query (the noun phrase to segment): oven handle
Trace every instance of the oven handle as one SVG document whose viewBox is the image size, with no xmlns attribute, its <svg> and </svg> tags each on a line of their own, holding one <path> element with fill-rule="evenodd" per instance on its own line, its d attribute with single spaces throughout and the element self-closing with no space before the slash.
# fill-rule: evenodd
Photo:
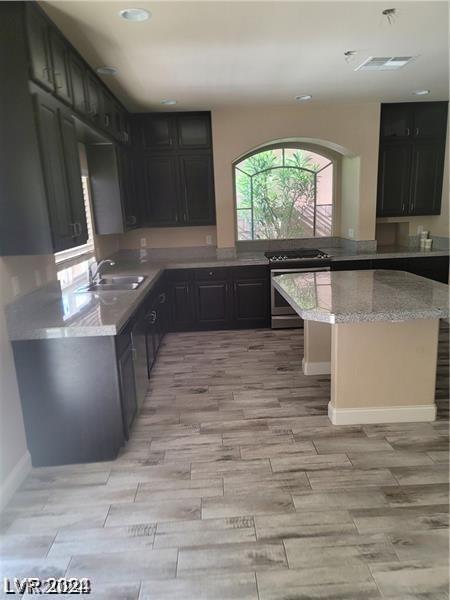
<svg viewBox="0 0 450 600">
<path fill-rule="evenodd" d="M 313 272 L 326 271 L 330 271 L 330 267 L 329 266 L 323 267 L 300 268 L 284 269 L 272 269 L 271 272 L 271 276 L 274 276 L 278 274 L 287 273 L 292 273 Z"/>
</svg>

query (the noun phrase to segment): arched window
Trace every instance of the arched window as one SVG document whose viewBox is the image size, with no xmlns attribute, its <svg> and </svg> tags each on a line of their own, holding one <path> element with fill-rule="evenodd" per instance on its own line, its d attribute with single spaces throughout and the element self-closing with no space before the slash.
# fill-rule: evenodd
<svg viewBox="0 0 450 600">
<path fill-rule="evenodd" d="M 283 144 L 264 148 L 252 153 L 234 164 L 237 223 L 237 240 L 284 239 L 332 235 L 334 159 L 296 144 Z"/>
</svg>

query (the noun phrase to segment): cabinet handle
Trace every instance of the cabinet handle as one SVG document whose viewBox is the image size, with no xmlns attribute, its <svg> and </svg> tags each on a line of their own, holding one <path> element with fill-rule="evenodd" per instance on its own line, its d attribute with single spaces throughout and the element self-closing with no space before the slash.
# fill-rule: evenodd
<svg viewBox="0 0 450 600">
<path fill-rule="evenodd" d="M 409 136 L 410 136 L 410 129 L 408 126 L 406 129 L 406 135 Z"/>
<path fill-rule="evenodd" d="M 77 222 L 79 223 L 75 223 L 76 227 L 77 234 L 79 237 L 82 233 L 82 228 L 81 223 Z"/>
<path fill-rule="evenodd" d="M 402 206 L 402 213 L 406 212 L 405 211 L 405 203 L 403 203 Z"/>
<path fill-rule="evenodd" d="M 42 70 L 43 75 L 46 80 L 50 82 L 51 81 L 50 76 L 49 68 L 48 67 L 44 67 Z"/>
<path fill-rule="evenodd" d="M 104 116 L 104 125 L 107 127 L 111 126 L 110 125 L 110 116 L 107 112 Z"/>
<path fill-rule="evenodd" d="M 61 77 L 61 74 L 57 72 L 54 72 L 55 86 L 57 90 L 62 89 L 62 87 L 63 87 L 58 78 Z"/>
<path fill-rule="evenodd" d="M 131 225 L 135 225 L 137 223 L 137 219 L 136 216 L 132 215 L 128 217 L 128 224 Z"/>
<path fill-rule="evenodd" d="M 159 297 L 160 304 L 162 304 L 166 302 L 166 293 L 164 292 L 160 294 Z"/>
<path fill-rule="evenodd" d="M 76 223 L 70 223 L 69 226 L 72 231 L 71 237 L 77 237 L 77 234 Z"/>
<path fill-rule="evenodd" d="M 416 127 L 415 131 L 415 135 L 416 137 L 419 136 L 420 131 L 418 127 Z"/>
</svg>

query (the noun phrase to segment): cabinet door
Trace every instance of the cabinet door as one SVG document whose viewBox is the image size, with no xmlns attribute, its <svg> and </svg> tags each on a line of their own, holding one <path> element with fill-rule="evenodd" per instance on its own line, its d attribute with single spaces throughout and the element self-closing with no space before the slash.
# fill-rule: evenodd
<svg viewBox="0 0 450 600">
<path fill-rule="evenodd" d="M 47 198 L 54 248 L 55 253 L 75 246 L 76 229 L 72 220 L 70 200 L 65 171 L 63 147 L 58 111 L 55 101 L 50 97 L 45 97 L 41 95 L 35 95 L 38 129 L 41 151 L 41 159 L 43 167 Z"/>
<path fill-rule="evenodd" d="M 72 95 L 70 81 L 69 62 L 68 47 L 63 37 L 55 30 L 51 30 L 50 37 L 50 41 L 52 64 L 55 91 L 57 96 L 62 100 L 71 103 L 72 101 Z"/>
<path fill-rule="evenodd" d="M 145 115 L 141 117 L 142 142 L 145 149 L 157 150 L 164 150 L 172 148 L 175 144 L 174 123 L 174 119 L 173 115 L 160 114 L 162 115 Z"/>
<path fill-rule="evenodd" d="M 374 268 L 372 260 L 365 260 L 359 259 L 357 260 L 340 260 L 332 261 L 331 266 L 331 271 L 336 271 L 359 270 L 366 270 Z"/>
<path fill-rule="evenodd" d="M 446 102 L 425 102 L 423 103 L 415 103 L 414 108 L 414 129 L 413 133 L 415 138 L 445 138 L 448 106 Z"/>
<path fill-rule="evenodd" d="M 119 381 L 120 385 L 124 431 L 125 438 L 129 439 L 131 426 L 135 417 L 137 409 L 136 394 L 132 347 L 131 342 L 126 349 L 121 354 L 118 360 Z"/>
<path fill-rule="evenodd" d="M 212 157 L 209 155 L 188 155 L 180 156 L 180 176 L 182 188 L 181 192 L 183 196 L 183 220 L 186 224 L 193 225 L 206 225 L 215 223 L 215 207 Z"/>
<path fill-rule="evenodd" d="M 114 107 L 114 100 L 107 90 L 103 89 L 101 91 L 102 96 L 101 109 L 100 121 L 100 125 L 104 130 L 114 134 L 114 118 L 115 114 Z"/>
<path fill-rule="evenodd" d="M 409 204 L 410 182 L 411 146 L 410 142 L 400 143 L 383 143 L 380 147 L 378 182 L 377 216 L 400 216 L 406 214 Z"/>
<path fill-rule="evenodd" d="M 100 125 L 101 109 L 101 95 L 102 91 L 98 82 L 94 74 L 87 70 L 86 79 L 86 89 L 87 93 L 88 109 L 89 115 L 91 119 L 95 124 Z"/>
<path fill-rule="evenodd" d="M 269 298 L 268 281 L 265 277 L 264 279 L 241 279 L 235 280 L 233 284 L 234 290 L 234 320 L 237 327 L 267 327 L 269 322 Z"/>
<path fill-rule="evenodd" d="M 79 114 L 86 115 L 88 112 L 88 106 L 86 86 L 86 71 L 84 63 L 81 60 L 75 53 L 70 53 L 69 58 L 69 65 L 72 93 L 73 107 Z"/>
<path fill-rule="evenodd" d="M 47 20 L 31 2 L 26 4 L 26 18 L 31 69 L 31 75 L 34 80 L 46 88 L 52 90 L 54 89 L 54 83 L 50 57 L 49 38 L 49 25 Z"/>
<path fill-rule="evenodd" d="M 443 256 L 441 257 L 420 257 L 408 259 L 408 271 L 414 274 L 447 284 L 449 280 L 449 256 Z"/>
<path fill-rule="evenodd" d="M 409 210 L 409 214 L 414 215 L 422 215 L 439 214 L 441 206 L 444 152 L 444 148 L 440 143 L 433 140 L 427 141 L 416 141 L 413 147 L 412 154 L 411 185 L 411 197 Z"/>
<path fill-rule="evenodd" d="M 123 210 L 125 223 L 125 229 L 132 229 L 140 226 L 140 212 L 134 187 L 133 168 L 130 153 L 125 147 L 117 145 L 118 169 L 120 190 Z"/>
<path fill-rule="evenodd" d="M 198 329 L 217 329 L 226 328 L 231 326 L 231 314 L 232 298 L 230 297 L 229 286 L 226 281 L 203 281 L 201 282 L 195 281 L 194 286 L 196 317 L 196 324 Z"/>
<path fill-rule="evenodd" d="M 383 104 L 381 108 L 381 115 L 380 132 L 381 138 L 386 138 L 390 139 L 395 138 L 408 138 L 412 135 L 413 121 L 413 111 L 411 103 L 392 104 Z"/>
<path fill-rule="evenodd" d="M 184 148 L 194 148 L 198 149 L 202 148 L 207 149 L 211 147 L 211 125 L 209 113 L 184 113 L 176 115 L 177 142 L 179 147 Z"/>
<path fill-rule="evenodd" d="M 171 281 L 168 285 L 169 296 L 171 312 L 171 323 L 170 327 L 172 331 L 189 330 L 194 329 L 195 322 L 194 315 L 194 307 L 192 295 L 192 284 L 188 281 Z"/>
<path fill-rule="evenodd" d="M 178 197 L 178 174 L 176 156 L 144 156 L 144 174 L 145 182 L 144 197 L 143 201 L 145 206 L 148 224 L 154 226 L 174 225 L 179 224 Z"/>
<path fill-rule="evenodd" d="M 86 212 L 81 179 L 81 168 L 75 126 L 73 119 L 69 111 L 60 111 L 60 121 L 63 147 L 64 159 L 71 210 L 71 221 L 75 226 L 75 234 L 73 240 L 73 245 L 78 246 L 86 243 L 88 239 L 88 234 Z"/>
</svg>

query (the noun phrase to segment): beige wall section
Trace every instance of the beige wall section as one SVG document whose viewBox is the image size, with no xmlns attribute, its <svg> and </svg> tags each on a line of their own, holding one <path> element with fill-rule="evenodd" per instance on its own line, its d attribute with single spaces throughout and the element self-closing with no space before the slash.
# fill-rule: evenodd
<svg viewBox="0 0 450 600">
<path fill-rule="evenodd" d="M 349 156 L 358 156 L 360 161 L 360 174 L 357 193 L 354 189 L 350 202 L 358 207 L 354 235 L 355 239 L 374 239 L 380 107 L 379 103 L 339 104 L 312 104 L 292 107 L 237 108 L 214 110 L 212 116 L 218 243 L 218 247 L 232 247 L 235 243 L 235 224 L 232 163 L 246 152 L 279 139 L 302 139 L 306 141 L 321 141 L 330 148 Z M 342 200 L 343 206 L 347 200 L 343 196 Z"/>
<path fill-rule="evenodd" d="M 6 494 L 5 486 L 11 485 L 11 478 L 15 473 L 17 468 L 27 456 L 27 448 L 19 393 L 12 350 L 7 331 L 4 310 L 6 305 L 20 295 L 26 294 L 56 278 L 56 273 L 53 255 L 46 256 L 32 256 L 6 257 L 0 258 L 0 406 L 0 437 L 1 441 L 0 452 L 0 489 Z M 14 286 L 18 291 L 18 296 L 13 295 Z"/>
<path fill-rule="evenodd" d="M 312 321 L 304 321 L 304 355 L 302 363 L 303 371 L 305 375 L 329 374 L 331 371 L 331 324 Z"/>
<path fill-rule="evenodd" d="M 332 345 L 331 403 L 335 409 L 430 405 L 434 404 L 437 357 L 439 320 L 414 320 L 403 322 L 381 322 L 338 324 L 332 325 Z"/>
<path fill-rule="evenodd" d="M 148 228 L 131 231 L 122 236 L 120 240 L 120 247 L 123 249 L 140 249 L 140 240 L 145 237 L 147 248 L 184 247 L 207 246 L 207 236 L 211 236 L 211 245 L 215 246 L 217 242 L 216 226 L 202 226 L 200 227 L 170 228 Z"/>
</svg>

